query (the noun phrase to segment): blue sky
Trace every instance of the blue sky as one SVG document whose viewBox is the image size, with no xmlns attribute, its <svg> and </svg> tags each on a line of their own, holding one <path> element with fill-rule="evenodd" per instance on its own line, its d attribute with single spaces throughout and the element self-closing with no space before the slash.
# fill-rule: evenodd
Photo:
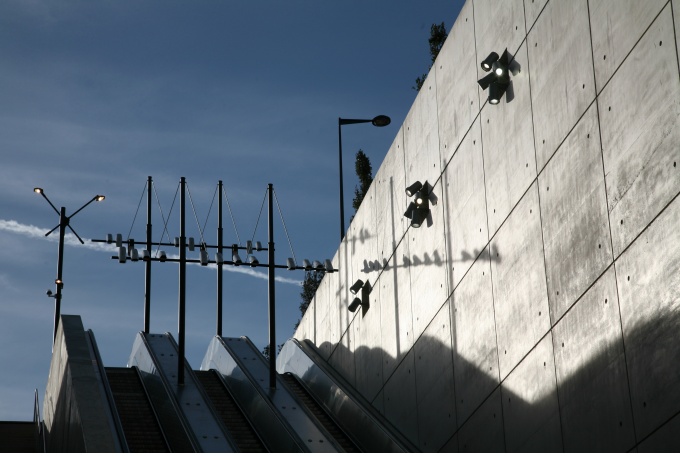
<svg viewBox="0 0 680 460">
<path fill-rule="evenodd" d="M 53 203 L 71 213 L 97 194 L 107 195 L 105 202 L 93 203 L 74 218 L 71 226 L 86 240 L 120 232 L 141 241 L 145 235 L 145 201 L 132 227 L 147 176 L 153 176 L 160 203 L 167 216 L 181 176 L 186 177 L 201 227 L 206 222 L 206 241 L 216 243 L 216 203 L 208 213 L 218 180 L 223 180 L 242 244 L 252 236 L 268 183 L 273 183 L 297 260 L 333 258 L 339 242 L 337 119 L 390 115 L 393 124 L 381 129 L 368 124 L 343 127 L 346 222 L 352 214 L 351 202 L 356 179 L 353 169 L 354 155 L 360 147 L 369 155 L 375 174 L 416 96 L 413 81 L 429 67 L 428 37 L 431 24 L 444 22 L 449 31 L 463 3 L 457 0 L 400 1 L 390 0 L 328 2 L 298 1 L 90 1 L 4 0 L 0 5 L 0 243 L 0 420 L 30 420 L 35 388 L 42 404 L 50 363 L 54 304 L 44 291 L 54 288 L 57 266 L 57 239 L 41 236 L 58 223 L 58 216 L 32 188 L 41 186 Z M 105 366 L 126 366 L 136 332 L 143 328 L 144 265 L 112 261 L 113 246 L 81 245 L 70 238 L 65 253 L 62 313 L 81 315 L 85 328 L 94 331 Z M 248 336 L 261 348 L 267 341 L 267 282 L 262 276 L 226 271 L 223 336 Z M 187 271 L 187 359 L 197 369 L 215 331 L 215 270 L 191 266 Z M 177 334 L 177 264 L 154 265 L 150 330 Z M 301 272 L 282 271 L 277 286 L 277 342 L 290 338 L 299 313 Z M 291 255 L 278 214 L 275 232 L 277 263 Z M 225 243 L 238 240 L 225 207 Z M 186 233 L 199 239 L 199 230 L 189 206 Z M 179 234 L 179 212 L 176 204 L 169 223 L 171 237 Z M 267 242 L 265 211 L 253 239 Z M 154 239 L 159 239 L 162 223 L 154 207 Z"/>
</svg>

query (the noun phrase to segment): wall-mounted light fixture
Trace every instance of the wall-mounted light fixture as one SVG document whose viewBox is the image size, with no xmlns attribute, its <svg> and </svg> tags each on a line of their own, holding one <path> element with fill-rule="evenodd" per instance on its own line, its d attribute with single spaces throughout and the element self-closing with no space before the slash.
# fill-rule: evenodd
<svg viewBox="0 0 680 460">
<path fill-rule="evenodd" d="M 361 279 L 358 279 L 350 288 L 350 292 L 355 295 L 359 292 L 362 287 L 363 287 L 364 283 Z"/>
<path fill-rule="evenodd" d="M 357 280 L 350 288 L 350 292 L 356 296 L 360 290 L 361 294 L 360 297 L 355 297 L 348 307 L 348 310 L 353 313 L 357 310 L 359 306 L 362 306 L 364 313 L 369 307 L 369 299 L 371 291 L 371 286 L 369 281 L 364 282 L 361 280 Z"/>
<path fill-rule="evenodd" d="M 404 215 L 411 220 L 411 226 L 418 229 L 426 219 L 429 213 L 429 201 L 430 187 L 427 181 L 423 184 L 419 181 L 417 181 L 410 186 L 406 188 L 406 195 L 415 199 L 409 205 Z"/>
<path fill-rule="evenodd" d="M 501 98 L 506 91 L 510 83 L 510 73 L 509 69 L 510 59 L 510 55 L 506 49 L 500 57 L 496 52 L 491 52 L 481 63 L 481 68 L 485 71 L 492 71 L 477 82 L 483 90 L 489 89 L 488 100 L 490 104 L 495 105 L 499 103 Z"/>
</svg>

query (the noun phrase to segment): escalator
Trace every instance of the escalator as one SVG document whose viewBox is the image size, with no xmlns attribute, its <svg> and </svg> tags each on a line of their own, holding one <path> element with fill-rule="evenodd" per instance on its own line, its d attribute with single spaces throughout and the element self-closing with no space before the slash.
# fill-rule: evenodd
<svg viewBox="0 0 680 460">
<path fill-rule="evenodd" d="M 147 452 L 154 453 L 165 453 L 170 452 L 169 446 L 148 396 L 137 369 L 133 368 L 105 368 L 106 374 L 126 440 L 130 452 L 135 453 Z"/>
<path fill-rule="evenodd" d="M 294 374 L 287 373 L 285 374 L 280 374 L 289 389 L 300 403 L 304 405 L 309 411 L 342 448 L 346 453 L 357 453 L 362 451 L 357 446 L 337 424 L 309 393 L 300 382 Z"/>
<path fill-rule="evenodd" d="M 195 371 L 195 374 L 216 411 L 220 419 L 231 435 L 241 452 L 248 453 L 268 452 L 266 447 L 249 422 L 223 383 L 220 376 L 213 370 L 207 371 Z"/>
</svg>

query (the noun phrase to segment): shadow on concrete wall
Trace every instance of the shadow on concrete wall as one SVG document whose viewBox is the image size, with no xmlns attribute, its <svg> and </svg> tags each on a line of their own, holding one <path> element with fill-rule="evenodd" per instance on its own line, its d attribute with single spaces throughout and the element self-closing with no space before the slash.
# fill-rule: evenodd
<svg viewBox="0 0 680 460">
<path fill-rule="evenodd" d="M 625 336 L 626 353 L 620 338 L 600 349 L 567 375 L 558 371 L 560 358 L 553 348 L 552 329 L 501 382 L 497 373 L 485 372 L 442 341 L 424 334 L 401 360 L 391 375 L 382 377 L 379 365 L 374 369 L 382 384 L 365 397 L 410 440 L 424 451 L 459 452 L 513 452 L 598 451 L 602 452 L 651 451 L 670 452 L 680 450 L 680 437 L 676 435 L 680 422 L 680 395 L 675 384 L 680 373 L 680 309 L 638 325 Z M 335 369 L 348 381 L 355 381 L 360 368 L 368 363 L 386 363 L 386 352 L 381 348 L 360 347 L 351 351 L 343 343 L 333 344 L 321 344 L 351 359 L 352 367 Z M 363 363 L 355 362 L 359 355 Z"/>
</svg>

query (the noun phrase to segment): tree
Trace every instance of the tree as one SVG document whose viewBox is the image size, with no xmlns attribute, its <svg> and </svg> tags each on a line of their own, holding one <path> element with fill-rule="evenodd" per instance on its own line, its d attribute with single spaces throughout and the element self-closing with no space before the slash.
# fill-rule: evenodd
<svg viewBox="0 0 680 460">
<path fill-rule="evenodd" d="M 313 270 L 311 271 L 306 271 L 303 283 L 302 284 L 302 291 L 300 294 L 302 301 L 299 306 L 302 319 L 317 290 L 324 276 L 325 272 L 318 272 Z M 297 330 L 301 320 L 300 318 L 294 325 L 294 329 Z"/>
<path fill-rule="evenodd" d="M 355 195 L 352 204 L 355 212 L 358 210 L 371 185 L 373 179 L 372 174 L 372 167 L 369 159 L 361 149 L 356 153 L 355 169 L 359 182 L 359 186 L 355 188 Z"/>
<path fill-rule="evenodd" d="M 261 352 L 268 361 L 270 358 L 270 347 L 268 343 L 263 349 Z M 279 344 L 277 347 L 277 354 L 280 353 L 281 349 L 283 348 L 284 344 Z"/>
<path fill-rule="evenodd" d="M 447 34 L 444 22 L 440 24 L 431 24 L 429 43 L 431 62 L 429 69 L 435 61 L 447 37 Z M 427 72 L 421 76 L 416 78 L 416 86 L 412 87 L 417 91 L 420 90 L 427 76 Z"/>
</svg>

